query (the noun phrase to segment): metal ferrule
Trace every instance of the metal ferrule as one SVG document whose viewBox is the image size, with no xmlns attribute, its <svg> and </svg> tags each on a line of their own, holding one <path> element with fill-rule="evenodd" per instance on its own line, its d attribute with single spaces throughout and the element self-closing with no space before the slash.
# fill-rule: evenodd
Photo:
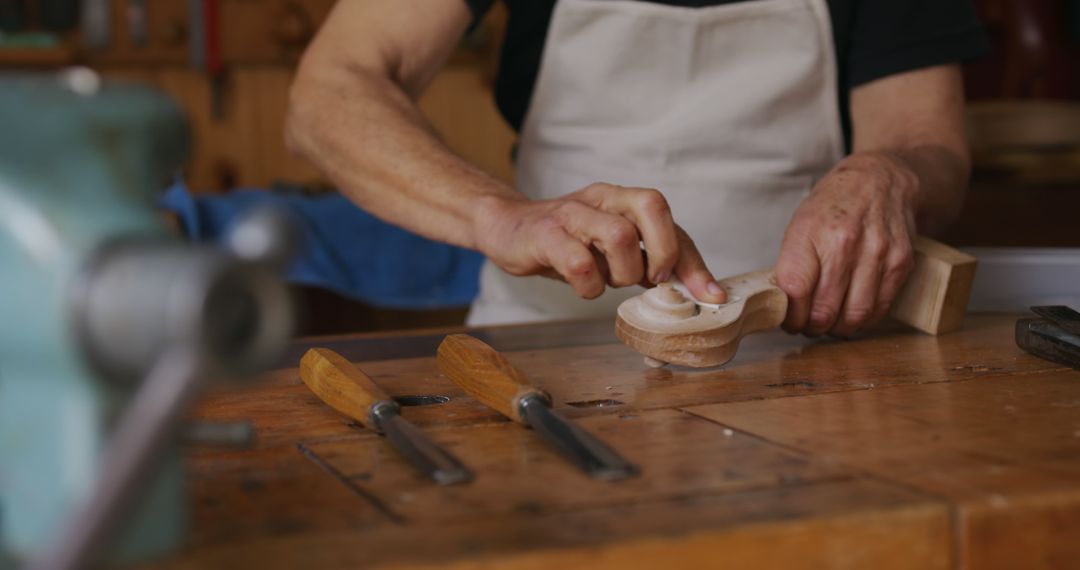
<svg viewBox="0 0 1080 570">
<path fill-rule="evenodd" d="M 539 407 L 550 408 L 552 403 L 549 395 L 543 392 L 535 392 L 521 397 L 518 403 L 518 413 L 524 418 L 528 415 L 527 410 Z"/>
<path fill-rule="evenodd" d="M 385 433 L 385 425 L 391 416 L 400 416 L 400 407 L 396 402 L 389 400 L 385 400 L 374 403 L 371 408 L 369 416 L 371 424 L 378 433 Z"/>
</svg>

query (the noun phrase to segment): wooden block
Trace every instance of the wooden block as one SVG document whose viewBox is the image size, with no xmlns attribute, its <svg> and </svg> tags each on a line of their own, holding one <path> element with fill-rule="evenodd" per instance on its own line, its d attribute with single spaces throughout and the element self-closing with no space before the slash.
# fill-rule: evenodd
<svg viewBox="0 0 1080 570">
<path fill-rule="evenodd" d="M 915 266 L 907 282 L 894 303 L 891 314 L 897 320 L 929 334 L 938 335 L 955 331 L 962 327 L 977 265 L 976 258 L 928 238 L 918 236 L 913 242 L 915 253 Z"/>
</svg>

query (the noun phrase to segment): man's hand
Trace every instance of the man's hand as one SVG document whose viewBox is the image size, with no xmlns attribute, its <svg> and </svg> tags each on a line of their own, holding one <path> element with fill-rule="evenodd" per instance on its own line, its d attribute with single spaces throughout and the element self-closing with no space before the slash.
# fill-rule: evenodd
<svg viewBox="0 0 1080 570">
<path fill-rule="evenodd" d="M 960 212 L 970 169 L 964 126 L 964 100 L 962 78 L 958 65 L 944 65 L 897 74 L 862 85 L 850 93 L 854 152 L 821 180 L 795 214 L 786 232 L 776 270 L 779 286 L 789 295 L 789 309 L 784 329 L 813 336 L 829 333 L 846 337 L 884 317 L 914 264 L 911 241 L 917 228 L 930 234 L 947 226 Z"/>
<path fill-rule="evenodd" d="M 661 283 L 676 275 L 699 300 L 716 303 L 726 302 L 726 295 L 709 272 L 692 240 L 674 221 L 667 201 L 658 190 L 630 188 L 598 183 L 557 199 L 540 201 L 488 197 L 477 210 L 475 240 L 482 252 L 501 268 L 513 275 L 544 275 L 565 280 L 584 298 L 592 299 L 603 293 L 606 286 L 618 287 Z"/>
<path fill-rule="evenodd" d="M 796 212 L 786 232 L 776 270 L 778 284 L 789 296 L 788 314 L 783 326 L 786 331 L 816 336 L 827 333 L 842 337 L 849 336 L 884 317 L 913 266 L 912 239 L 915 233 L 916 202 L 919 195 L 919 177 L 900 159 L 884 153 L 864 153 L 849 156 L 820 181 Z"/>
</svg>

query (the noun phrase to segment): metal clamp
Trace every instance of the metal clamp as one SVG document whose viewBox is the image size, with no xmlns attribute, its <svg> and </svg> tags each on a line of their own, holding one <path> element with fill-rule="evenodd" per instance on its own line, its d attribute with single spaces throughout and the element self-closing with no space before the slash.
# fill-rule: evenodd
<svg viewBox="0 0 1080 570">
<path fill-rule="evenodd" d="M 1069 367 L 1080 370 L 1080 313 L 1069 307 L 1063 306 L 1032 307 L 1032 311 L 1044 318 L 1040 319 L 1025 318 L 1018 321 L 1015 328 L 1015 337 L 1017 345 L 1027 352 L 1041 358 Z"/>
</svg>

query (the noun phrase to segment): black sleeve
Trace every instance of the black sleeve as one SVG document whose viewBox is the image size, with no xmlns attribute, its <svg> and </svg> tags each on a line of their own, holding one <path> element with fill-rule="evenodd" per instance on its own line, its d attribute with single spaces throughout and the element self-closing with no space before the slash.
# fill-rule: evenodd
<svg viewBox="0 0 1080 570">
<path fill-rule="evenodd" d="M 850 47 L 847 54 L 847 83 L 849 88 L 897 73 L 948 63 L 958 63 L 978 57 L 989 51 L 988 41 L 970 0 L 856 0 L 851 26 Z"/>
<path fill-rule="evenodd" d="M 496 0 L 465 0 L 465 1 L 473 15 L 473 26 L 488 12 Z"/>
</svg>

